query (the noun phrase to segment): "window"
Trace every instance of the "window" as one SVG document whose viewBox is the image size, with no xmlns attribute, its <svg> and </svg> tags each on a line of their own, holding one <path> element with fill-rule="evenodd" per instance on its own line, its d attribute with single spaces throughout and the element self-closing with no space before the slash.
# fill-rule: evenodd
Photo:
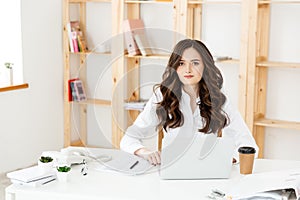
<svg viewBox="0 0 300 200">
<path fill-rule="evenodd" d="M 7 1 L 0 1 L 0 22 L 1 26 L 0 49 L 0 88 L 10 86 L 10 70 L 5 67 L 4 63 L 8 62 L 13 63 L 12 67 L 13 67 L 12 71 L 13 77 L 13 85 L 23 84 L 23 74 L 22 53 L 22 49 L 21 26 L 21 4 L 20 0 L 11 0 Z"/>
</svg>

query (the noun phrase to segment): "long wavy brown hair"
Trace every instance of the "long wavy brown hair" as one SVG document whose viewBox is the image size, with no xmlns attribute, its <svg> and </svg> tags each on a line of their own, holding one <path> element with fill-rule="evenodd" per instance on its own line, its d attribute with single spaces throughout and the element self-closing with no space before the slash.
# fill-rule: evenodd
<svg viewBox="0 0 300 200">
<path fill-rule="evenodd" d="M 200 101 L 198 104 L 200 109 L 200 114 L 203 119 L 203 127 L 197 131 L 205 133 L 217 133 L 222 130 L 225 126 L 229 124 L 229 119 L 227 114 L 221 109 L 226 100 L 226 96 L 221 91 L 223 83 L 223 78 L 219 69 L 215 66 L 213 58 L 209 50 L 201 41 L 189 39 L 179 41 L 174 48 L 162 77 L 163 81 L 161 83 L 154 86 L 154 91 L 159 88 L 163 97 L 162 101 L 157 104 L 156 113 L 160 121 L 158 127 L 163 127 L 166 131 L 166 128 L 176 128 L 182 126 L 184 122 L 184 118 L 179 106 L 182 95 L 182 87 L 183 85 L 178 76 L 176 71 L 178 67 L 184 51 L 185 50 L 192 47 L 200 54 L 204 67 L 202 78 L 198 84 Z"/>
</svg>

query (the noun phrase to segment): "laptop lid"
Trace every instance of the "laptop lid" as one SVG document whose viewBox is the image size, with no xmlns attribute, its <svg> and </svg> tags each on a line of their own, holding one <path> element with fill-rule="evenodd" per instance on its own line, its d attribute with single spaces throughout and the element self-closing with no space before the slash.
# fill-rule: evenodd
<svg viewBox="0 0 300 200">
<path fill-rule="evenodd" d="M 178 138 L 168 146 L 162 150 L 161 157 L 160 177 L 163 179 L 220 179 L 229 178 L 231 171 L 232 165 L 232 161 L 234 150 L 234 142 L 232 138 L 217 137 L 213 134 L 195 134 L 195 137 L 182 137 Z"/>
</svg>

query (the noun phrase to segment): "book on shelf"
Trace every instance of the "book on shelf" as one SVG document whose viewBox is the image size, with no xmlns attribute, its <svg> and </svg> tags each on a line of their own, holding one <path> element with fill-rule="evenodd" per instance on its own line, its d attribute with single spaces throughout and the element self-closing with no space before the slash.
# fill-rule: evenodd
<svg viewBox="0 0 300 200">
<path fill-rule="evenodd" d="M 68 98 L 69 102 L 73 101 L 72 93 L 71 82 L 77 80 L 79 80 L 79 78 L 76 78 L 68 80 Z"/>
<path fill-rule="evenodd" d="M 77 32 L 72 31 L 71 34 L 72 40 L 74 51 L 75 52 L 79 52 L 78 46 L 77 33 Z"/>
<path fill-rule="evenodd" d="M 134 38 L 137 45 L 140 51 L 143 56 L 151 55 L 152 53 L 151 48 L 149 44 L 148 40 L 146 36 L 146 33 L 136 33 L 138 34 L 134 34 Z"/>
<path fill-rule="evenodd" d="M 75 79 L 71 79 L 68 81 L 69 85 L 69 101 L 75 101 L 80 102 L 78 101 L 83 101 L 87 100 L 86 93 L 84 88 L 83 83 L 80 79 L 76 78 Z"/>
<path fill-rule="evenodd" d="M 144 108 L 148 100 L 140 100 L 136 101 L 132 101 L 126 102 L 124 104 L 124 108 L 127 110 L 138 110 L 142 111 Z"/>
<path fill-rule="evenodd" d="M 66 27 L 68 35 L 69 43 L 70 52 L 74 52 L 74 50 L 72 38 L 71 23 L 67 23 Z"/>
<path fill-rule="evenodd" d="M 86 41 L 82 31 L 80 27 L 80 25 L 79 21 L 70 21 L 67 25 L 67 29 L 69 40 L 70 52 L 85 52 L 88 50 L 87 47 Z"/>
<path fill-rule="evenodd" d="M 213 58 L 215 62 L 219 62 L 228 60 L 232 60 L 232 58 L 228 56 L 213 56 Z"/>
<path fill-rule="evenodd" d="M 140 19 L 128 19 L 124 21 L 123 25 L 123 29 L 124 33 L 125 43 L 128 53 L 128 55 L 132 56 L 137 55 L 148 55 L 152 53 L 147 39 L 143 21 Z M 138 41 L 135 40 L 137 39 Z"/>
</svg>

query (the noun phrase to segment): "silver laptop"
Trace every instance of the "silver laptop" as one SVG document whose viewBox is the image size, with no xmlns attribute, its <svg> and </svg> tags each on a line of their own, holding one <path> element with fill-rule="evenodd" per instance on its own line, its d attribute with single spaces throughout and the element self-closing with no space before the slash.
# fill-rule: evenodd
<svg viewBox="0 0 300 200">
<path fill-rule="evenodd" d="M 234 143 L 233 139 L 229 138 L 223 138 L 217 137 L 212 134 L 201 135 L 196 133 L 195 136 L 191 138 L 184 137 L 178 138 L 170 145 L 163 149 L 161 155 L 160 177 L 163 179 L 222 179 L 229 178 L 231 172 L 232 166 L 232 162 L 234 150 Z"/>
</svg>

